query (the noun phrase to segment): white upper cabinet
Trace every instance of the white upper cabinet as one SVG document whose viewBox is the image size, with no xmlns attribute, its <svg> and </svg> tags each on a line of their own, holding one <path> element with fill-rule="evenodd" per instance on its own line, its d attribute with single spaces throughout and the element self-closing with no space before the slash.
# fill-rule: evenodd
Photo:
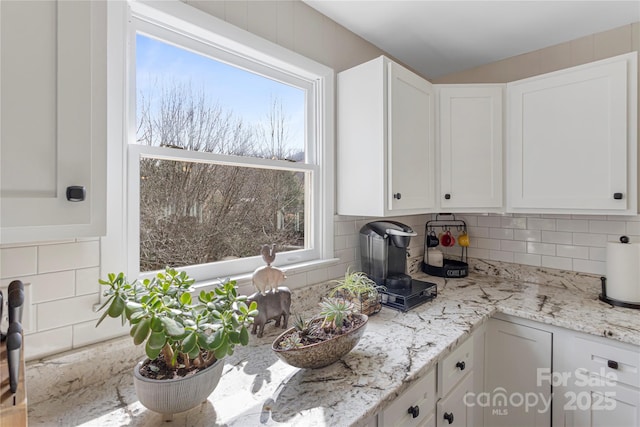
<svg viewBox="0 0 640 427">
<path fill-rule="evenodd" d="M 504 85 L 436 85 L 437 107 L 437 147 L 440 182 L 438 199 L 441 210 L 452 211 L 477 211 L 498 210 L 503 207 L 503 95 Z"/>
<path fill-rule="evenodd" d="M 385 216 L 430 212 L 435 206 L 434 159 L 434 95 L 432 85 L 424 79 L 384 57 L 380 57 L 338 74 L 337 103 L 337 211 L 342 215 Z"/>
<path fill-rule="evenodd" d="M 0 2 L 1 78 L 1 233 L 1 242 L 6 243 L 101 235 L 105 232 L 106 172 L 106 4 L 102 2 L 71 2 L 67 1 L 19 2 Z M 83 201 L 68 201 L 67 188 L 75 186 L 84 187 L 86 194 Z M 69 198 L 83 198 L 72 192 Z"/>
<path fill-rule="evenodd" d="M 636 173 L 637 153 L 637 54 L 628 54 L 507 84 L 508 99 L 507 186 L 508 211 L 515 212 L 637 214 L 637 177 Z"/>
</svg>

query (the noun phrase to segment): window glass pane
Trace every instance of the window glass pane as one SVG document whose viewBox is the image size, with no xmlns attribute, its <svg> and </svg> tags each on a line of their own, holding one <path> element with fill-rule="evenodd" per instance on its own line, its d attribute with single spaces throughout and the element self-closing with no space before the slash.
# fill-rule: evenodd
<svg viewBox="0 0 640 427">
<path fill-rule="evenodd" d="M 140 164 L 140 272 L 162 269 L 168 265 L 178 267 L 259 255 L 261 245 L 276 243 L 280 252 L 305 248 L 305 181 L 308 173 L 169 160 L 144 157 Z"/>
<path fill-rule="evenodd" d="M 305 91 L 263 76 L 217 61 L 213 59 L 137 33 L 136 38 L 136 86 L 137 92 L 136 115 L 137 130 L 135 143 L 153 146 L 166 146 L 190 150 L 264 158 L 285 159 L 295 161 L 305 161 Z"/>
</svg>

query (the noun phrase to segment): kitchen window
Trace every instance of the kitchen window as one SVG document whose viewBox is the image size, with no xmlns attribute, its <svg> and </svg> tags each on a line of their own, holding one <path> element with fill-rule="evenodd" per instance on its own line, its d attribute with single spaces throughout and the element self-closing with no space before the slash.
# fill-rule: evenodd
<svg viewBox="0 0 640 427">
<path fill-rule="evenodd" d="M 275 243 L 279 249 L 275 264 L 283 267 L 312 263 L 333 257 L 333 212 L 331 115 L 333 72 L 323 66 L 238 29 L 182 4 L 142 5 L 132 2 L 128 46 L 127 180 L 126 184 L 128 273 L 145 278 L 168 265 L 181 268 L 200 281 L 244 275 L 264 264 L 259 254 L 261 245 Z"/>
</svg>

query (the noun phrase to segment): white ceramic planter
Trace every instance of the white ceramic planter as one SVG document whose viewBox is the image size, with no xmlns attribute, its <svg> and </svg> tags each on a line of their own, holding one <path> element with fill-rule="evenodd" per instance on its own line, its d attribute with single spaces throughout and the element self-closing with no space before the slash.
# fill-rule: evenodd
<svg viewBox="0 0 640 427">
<path fill-rule="evenodd" d="M 191 409 L 204 402 L 217 386 L 221 376 L 225 360 L 219 360 L 206 369 L 188 377 L 169 380 L 157 380 L 146 378 L 139 373 L 139 369 L 145 360 L 138 363 L 134 369 L 134 384 L 139 401 L 142 405 L 151 410 L 162 414 L 169 415 Z"/>
</svg>

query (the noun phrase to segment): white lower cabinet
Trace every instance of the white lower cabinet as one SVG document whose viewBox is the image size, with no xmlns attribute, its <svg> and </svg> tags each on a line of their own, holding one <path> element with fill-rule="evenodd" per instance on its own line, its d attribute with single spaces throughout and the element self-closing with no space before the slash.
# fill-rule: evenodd
<svg viewBox="0 0 640 427">
<path fill-rule="evenodd" d="M 589 426 L 594 427 L 637 427 L 640 423 L 640 347 L 584 334 L 565 331 L 554 335 L 554 365 L 553 376 L 549 378 L 554 390 L 554 404 L 553 425 L 571 427 Z"/>
<path fill-rule="evenodd" d="M 378 415 L 378 427 L 384 427 L 396 426 L 435 427 L 435 413 L 436 391 L 436 370 L 432 369 L 428 374 L 417 380 L 406 390 L 402 393 L 387 407 Z"/>
<path fill-rule="evenodd" d="M 485 348 L 485 393 L 479 401 L 484 408 L 484 424 L 493 427 L 529 426 L 534 427 L 551 426 L 551 385 L 538 380 L 539 371 L 550 372 L 552 359 L 552 333 L 521 324 L 493 318 L 488 321 Z"/>
</svg>

